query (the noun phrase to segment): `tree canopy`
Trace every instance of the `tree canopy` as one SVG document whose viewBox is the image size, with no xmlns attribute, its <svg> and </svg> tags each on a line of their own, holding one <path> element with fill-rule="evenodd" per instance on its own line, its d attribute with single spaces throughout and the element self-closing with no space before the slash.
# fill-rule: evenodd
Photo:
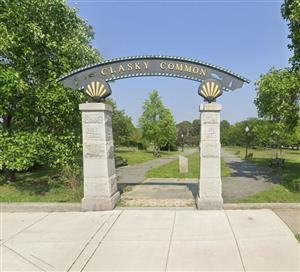
<svg viewBox="0 0 300 272">
<path fill-rule="evenodd" d="M 258 110 L 259 117 L 262 117 L 275 122 L 287 130 L 291 130 L 295 128 L 299 119 L 299 110 L 300 80 L 300 72 L 291 72 L 287 69 L 276 70 L 272 69 L 270 72 L 264 75 L 256 82 L 257 90 L 257 94 L 254 102 Z"/>
<path fill-rule="evenodd" d="M 148 142 L 153 144 L 155 149 L 160 150 L 164 146 L 169 145 L 176 145 L 177 132 L 175 124 L 174 119 L 169 109 L 164 106 L 161 98 L 156 90 L 153 90 L 150 94 L 148 99 L 145 100 L 143 107 L 143 112 L 139 119 L 139 125 L 143 132 L 143 136 Z"/>
<path fill-rule="evenodd" d="M 0 94 L 1 98 L 0 105 L 0 144 L 1 148 L 0 169 L 15 171 L 25 170 L 37 163 L 54 165 L 61 165 L 71 160 L 78 148 L 80 133 L 80 117 L 78 105 L 83 99 L 83 95 L 65 88 L 56 82 L 57 78 L 65 73 L 83 66 L 100 60 L 102 56 L 90 45 L 94 35 L 91 27 L 77 15 L 75 10 L 67 6 L 64 0 L 9 0 L 0 2 Z"/>
<path fill-rule="evenodd" d="M 299 123 L 299 109 L 300 87 L 300 68 L 299 70 L 300 57 L 300 0 L 285 0 L 281 9 L 283 18 L 287 20 L 290 32 L 289 37 L 291 40 L 291 44 L 287 46 L 293 50 L 293 55 L 290 60 L 292 67 L 281 69 L 271 69 L 268 73 L 261 75 L 259 80 L 256 83 L 257 94 L 254 102 L 258 110 L 258 116 L 273 123 L 271 125 L 275 140 L 277 138 L 278 145 L 296 129 Z"/>
<path fill-rule="evenodd" d="M 112 99 L 108 99 L 107 102 L 109 104 L 113 107 L 112 120 L 112 127 L 113 133 L 114 145 L 118 146 L 124 144 L 128 143 L 131 139 L 132 134 L 134 134 L 136 129 L 132 123 L 132 118 L 126 115 L 124 110 L 121 110 L 117 109 L 117 107 L 116 103 Z"/>
<path fill-rule="evenodd" d="M 288 21 L 289 32 L 290 30 L 289 38 L 291 39 L 291 43 L 288 47 L 292 50 L 293 50 L 293 55 L 291 59 L 290 60 L 293 66 L 296 70 L 300 70 L 300 0 L 285 0 L 283 4 L 281 9 L 283 18 Z"/>
</svg>

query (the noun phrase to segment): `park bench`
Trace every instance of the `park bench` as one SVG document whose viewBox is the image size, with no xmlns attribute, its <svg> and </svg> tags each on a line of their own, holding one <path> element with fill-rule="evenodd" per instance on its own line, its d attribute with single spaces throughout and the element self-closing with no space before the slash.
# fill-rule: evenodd
<svg viewBox="0 0 300 272">
<path fill-rule="evenodd" d="M 277 158 L 275 159 L 271 159 L 269 165 L 271 168 L 272 166 L 279 167 L 283 167 L 285 160 L 286 159 Z"/>
<path fill-rule="evenodd" d="M 122 157 L 120 156 L 115 156 L 115 164 L 116 168 L 123 166 L 124 166 L 128 165 L 128 161 Z"/>
<path fill-rule="evenodd" d="M 154 157 L 158 158 L 161 157 L 160 151 L 156 149 L 154 149 L 153 152 Z"/>
</svg>

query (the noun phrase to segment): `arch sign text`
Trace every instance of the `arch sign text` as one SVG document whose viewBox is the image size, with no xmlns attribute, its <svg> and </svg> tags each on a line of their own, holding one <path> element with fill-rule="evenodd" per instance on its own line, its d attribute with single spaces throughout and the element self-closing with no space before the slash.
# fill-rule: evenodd
<svg viewBox="0 0 300 272">
<path fill-rule="evenodd" d="M 181 57 L 161 56 L 136 56 L 132 57 L 120 58 L 110 60 L 84 67 L 58 79 L 67 87 L 80 90 L 86 90 L 87 94 L 99 100 L 108 96 L 111 92 L 108 83 L 116 80 L 133 77 L 156 76 L 175 77 L 202 82 L 199 88 L 199 94 L 204 97 L 207 101 L 211 102 L 217 97 L 221 95 L 223 91 L 232 91 L 242 87 L 245 82 L 249 82 L 247 79 L 224 68 L 204 62 Z"/>
</svg>

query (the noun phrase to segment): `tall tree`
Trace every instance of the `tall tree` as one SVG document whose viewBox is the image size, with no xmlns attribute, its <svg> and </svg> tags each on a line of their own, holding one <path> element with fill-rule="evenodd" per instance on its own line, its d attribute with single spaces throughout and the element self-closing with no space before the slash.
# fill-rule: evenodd
<svg viewBox="0 0 300 272">
<path fill-rule="evenodd" d="M 279 70 L 272 69 L 266 74 L 261 76 L 259 80 L 256 83 L 257 94 L 254 102 L 258 110 L 259 117 L 269 120 L 273 129 L 273 135 L 277 142 L 278 147 L 283 142 L 287 135 L 293 133 L 299 122 L 299 110 L 300 88 L 300 16 L 300 0 L 285 0 L 281 9 L 283 18 L 287 20 L 290 33 L 289 37 L 291 40 L 291 44 L 287 46 L 293 50 L 293 56 L 290 60 L 293 69 L 288 68 Z"/>
<path fill-rule="evenodd" d="M 226 120 L 222 120 L 220 123 L 220 140 L 222 145 L 229 145 L 230 141 L 229 135 L 230 127 L 230 123 Z"/>
<path fill-rule="evenodd" d="M 70 161 L 78 150 L 80 126 L 80 116 L 77 105 L 83 100 L 82 94 L 67 89 L 56 82 L 57 77 L 80 67 L 100 60 L 101 58 L 96 50 L 92 48 L 91 43 L 93 36 L 92 28 L 76 14 L 75 10 L 67 6 L 64 0 L 1 0 L 0 5 L 0 110 L 0 169 L 4 169 L 12 179 L 15 171 L 26 170 L 37 162 L 54 166 L 65 164 Z"/>
<path fill-rule="evenodd" d="M 192 125 L 193 144 L 195 145 L 199 145 L 200 139 L 201 126 L 201 122 L 200 118 L 193 120 Z"/>
<path fill-rule="evenodd" d="M 112 99 L 108 99 L 107 102 L 109 104 L 113 107 L 112 120 L 112 127 L 113 133 L 114 145 L 118 146 L 124 144 L 126 144 L 130 139 L 131 134 L 133 133 L 135 128 L 130 117 L 126 115 L 124 110 L 121 110 L 117 109 L 116 103 Z"/>
<path fill-rule="evenodd" d="M 166 146 L 170 152 L 171 148 L 173 150 L 176 148 L 177 144 L 176 142 L 177 138 L 177 131 L 174 118 L 170 110 L 166 108 L 165 107 L 161 114 L 159 125 L 158 123 L 160 133 L 160 137 L 158 138 L 159 146 L 160 147 Z"/>
<path fill-rule="evenodd" d="M 257 94 L 254 102 L 258 110 L 258 115 L 263 118 L 271 122 L 273 140 L 275 139 L 277 147 L 280 147 L 288 135 L 293 133 L 299 122 L 299 107 L 300 85 L 300 70 L 292 72 L 287 69 L 283 69 L 281 70 L 272 70 L 268 73 L 264 75 L 256 82 L 257 90 Z"/>
<path fill-rule="evenodd" d="M 290 131 L 295 128 L 299 120 L 299 110 L 300 80 L 300 71 L 292 73 L 287 69 L 277 70 L 272 69 L 270 72 L 264 75 L 256 82 L 257 94 L 254 102 L 258 110 L 259 117 L 263 117 L 276 123 L 278 127 Z"/>
<path fill-rule="evenodd" d="M 177 131 L 177 141 L 178 145 L 182 145 L 183 143 L 187 145 L 191 146 L 194 144 L 193 141 L 192 126 L 191 122 L 187 121 L 182 121 L 184 122 L 181 122 L 176 125 Z"/>
<path fill-rule="evenodd" d="M 285 0 L 283 4 L 282 5 L 282 10 L 281 8 L 283 18 L 288 21 L 288 25 L 290 33 L 289 36 L 290 40 L 291 38 L 291 43 L 289 46 L 290 49 L 293 50 L 293 55 L 291 59 L 290 60 L 293 66 L 296 70 L 300 70 L 300 0 Z"/>
<path fill-rule="evenodd" d="M 170 144 L 176 141 L 176 128 L 174 120 L 172 115 L 170 111 L 164 106 L 161 98 L 156 90 L 153 90 L 150 94 L 148 99 L 145 100 L 143 107 L 143 112 L 139 120 L 139 125 L 143 132 L 143 137 L 148 141 L 154 145 L 154 150 L 159 151 L 161 147 L 169 143 Z"/>
</svg>

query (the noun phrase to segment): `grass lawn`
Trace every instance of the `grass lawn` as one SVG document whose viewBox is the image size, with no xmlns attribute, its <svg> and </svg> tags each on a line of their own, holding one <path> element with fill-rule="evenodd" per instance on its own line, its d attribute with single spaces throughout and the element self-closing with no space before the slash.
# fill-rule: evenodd
<svg viewBox="0 0 300 272">
<path fill-rule="evenodd" d="M 57 177 L 57 171 L 43 167 L 32 170 L 31 172 L 17 173 L 17 179 L 14 183 L 8 184 L 4 184 L 3 176 L 0 176 L 0 202 L 79 202 L 83 195 L 82 185 L 81 184 L 74 186 L 75 185 L 71 179 L 67 184 L 63 184 Z"/>
<path fill-rule="evenodd" d="M 300 203 L 300 150 L 281 150 L 280 158 L 284 158 L 285 162 L 283 167 L 273 167 L 271 168 L 273 172 L 282 178 L 283 182 L 279 185 L 277 185 L 267 190 L 252 196 L 242 199 L 238 200 L 237 202 L 251 203 L 260 202 L 292 202 Z M 269 167 L 269 159 L 275 158 L 276 154 L 274 149 L 249 149 L 248 154 L 253 152 L 253 158 L 251 162 L 267 167 Z M 239 147 L 226 147 L 225 149 L 231 152 L 236 154 L 242 158 L 245 156 L 245 148 Z"/>
<path fill-rule="evenodd" d="M 129 165 L 131 165 L 146 162 L 150 160 L 156 159 L 153 155 L 152 151 L 140 150 L 139 151 L 134 149 L 118 149 L 116 152 L 116 156 L 121 156 L 126 159 L 127 159 Z M 180 151 L 172 151 L 174 152 L 161 151 L 161 156 L 164 157 L 171 156 L 177 154 L 182 152 Z"/>
<path fill-rule="evenodd" d="M 169 163 L 156 168 L 154 168 L 150 170 L 146 173 L 146 177 L 149 178 L 198 178 L 199 176 L 199 152 L 196 152 L 188 156 L 189 162 L 188 160 L 189 166 L 189 172 L 187 173 L 179 173 L 179 161 L 178 159 Z M 222 159 L 221 164 L 221 168 L 222 176 L 230 176 L 230 170 L 224 162 Z"/>
<path fill-rule="evenodd" d="M 18 173 L 16 182 L 9 184 L 4 184 L 4 178 L 0 175 L 0 202 L 80 202 L 83 195 L 83 191 L 82 178 L 76 180 L 76 177 L 70 173 L 63 179 L 68 181 L 66 182 L 62 182 L 57 170 L 50 169 L 45 167 L 40 167 L 27 172 Z M 120 155 L 128 160 L 129 165 L 140 163 L 155 159 L 151 151 L 140 151 L 125 149 L 116 152 L 116 155 Z M 168 156 L 180 153 L 180 151 L 174 152 L 162 152 L 162 156 Z"/>
</svg>

